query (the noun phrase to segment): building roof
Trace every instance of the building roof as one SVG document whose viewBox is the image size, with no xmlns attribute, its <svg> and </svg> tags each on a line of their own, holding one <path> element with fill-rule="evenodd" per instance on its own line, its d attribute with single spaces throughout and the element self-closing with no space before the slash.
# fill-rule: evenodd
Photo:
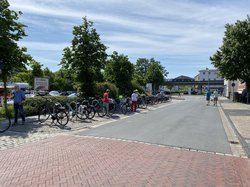
<svg viewBox="0 0 250 187">
<path fill-rule="evenodd" d="M 187 76 L 182 75 L 173 79 L 177 80 L 175 79 L 180 80 L 184 80 L 182 79 L 189 80 L 193 80 L 195 79 Z"/>
</svg>

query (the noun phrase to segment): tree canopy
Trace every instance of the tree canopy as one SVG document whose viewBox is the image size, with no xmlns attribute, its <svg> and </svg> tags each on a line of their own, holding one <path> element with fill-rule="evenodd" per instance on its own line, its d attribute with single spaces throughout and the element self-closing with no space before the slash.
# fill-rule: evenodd
<svg viewBox="0 0 250 187">
<path fill-rule="evenodd" d="M 133 88 L 131 83 L 133 74 L 134 72 L 134 65 L 129 61 L 128 57 L 122 54 L 120 56 L 117 52 L 113 52 L 110 59 L 107 62 L 107 63 L 104 74 L 106 80 L 116 84 L 116 85 L 119 89 L 119 93 L 124 94 L 129 94 Z"/>
<path fill-rule="evenodd" d="M 156 90 L 158 86 L 164 83 L 164 77 L 160 64 L 157 62 L 151 62 L 145 75 L 145 81 L 148 83 L 152 83 L 153 85 L 154 91 Z"/>
<path fill-rule="evenodd" d="M 82 25 L 76 26 L 73 28 L 73 32 L 74 38 L 73 38 L 71 46 L 64 49 L 63 59 L 62 57 L 61 64 L 64 69 L 68 69 L 74 71 L 76 75 L 76 80 L 78 87 L 78 91 L 80 91 L 81 95 L 86 96 L 93 96 L 95 93 L 95 82 L 100 80 L 101 75 L 101 71 L 104 67 L 107 55 L 106 52 L 107 47 L 100 41 L 100 36 L 93 27 L 93 22 L 89 21 L 84 16 Z"/>
<path fill-rule="evenodd" d="M 5 96 L 5 106 L 6 104 L 6 93 L 7 95 L 6 83 L 8 79 L 13 73 L 14 72 L 18 71 L 21 69 L 25 69 L 25 65 L 27 62 L 30 56 L 26 54 L 25 55 L 26 49 L 27 48 L 20 48 L 17 43 L 19 40 L 26 36 L 25 31 L 24 32 L 25 25 L 19 22 L 18 23 L 19 16 L 23 13 L 19 12 L 16 12 L 12 10 L 9 9 L 9 4 L 7 0 L 1 0 L 0 3 L 0 42 L 0 60 L 1 72 L 0 77 L 4 83 L 5 91 L 6 89 Z"/>
<path fill-rule="evenodd" d="M 154 58 L 149 59 L 143 58 L 138 58 L 135 67 L 135 73 L 136 71 L 135 77 L 134 75 L 136 81 L 143 85 L 144 85 L 147 83 L 152 83 L 155 89 L 160 85 L 164 83 L 164 79 L 167 75 L 168 73 L 158 60 L 157 62 Z"/>
<path fill-rule="evenodd" d="M 250 18 L 248 15 L 247 18 L 248 19 L 241 21 L 238 20 L 235 24 L 226 24 L 225 28 L 226 28 L 225 34 L 223 38 L 223 44 L 210 59 L 214 65 L 220 72 L 223 77 L 229 80 L 236 80 L 238 79 L 246 83 L 248 90 L 250 89 Z"/>
</svg>

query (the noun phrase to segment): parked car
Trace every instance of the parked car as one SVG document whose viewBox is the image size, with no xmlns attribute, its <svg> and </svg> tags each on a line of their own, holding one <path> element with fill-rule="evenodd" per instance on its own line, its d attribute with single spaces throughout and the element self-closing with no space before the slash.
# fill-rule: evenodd
<svg viewBox="0 0 250 187">
<path fill-rule="evenodd" d="M 77 93 L 73 93 L 67 96 L 68 97 L 77 97 L 78 96 Z"/>
<path fill-rule="evenodd" d="M 51 91 L 50 90 L 49 95 L 54 96 L 60 96 L 61 94 L 57 91 Z"/>
<path fill-rule="evenodd" d="M 25 94 L 26 99 L 28 97 L 35 97 L 35 94 L 29 93 L 30 94 Z"/>
</svg>

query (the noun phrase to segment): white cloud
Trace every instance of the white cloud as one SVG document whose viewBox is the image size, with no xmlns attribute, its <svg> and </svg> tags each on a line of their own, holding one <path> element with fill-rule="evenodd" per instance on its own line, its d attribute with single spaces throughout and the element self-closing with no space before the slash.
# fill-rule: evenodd
<svg viewBox="0 0 250 187">
<path fill-rule="evenodd" d="M 53 43 L 39 42 L 27 41 L 23 41 L 19 43 L 20 45 L 21 46 L 26 47 L 35 51 L 63 51 L 64 48 L 70 45 L 69 43 Z"/>
<path fill-rule="evenodd" d="M 83 1 L 75 0 L 9 0 L 12 8 L 23 11 L 23 19 L 26 24 L 34 26 L 29 30 L 30 34 L 29 42 L 21 42 L 27 47 L 33 50 L 42 51 L 46 50 L 55 51 L 59 51 L 70 44 L 69 37 L 65 39 L 65 34 L 71 34 L 73 26 L 81 24 L 81 18 L 87 16 L 88 20 L 92 20 L 102 40 L 109 48 L 108 52 L 117 51 L 126 55 L 132 58 L 147 56 L 155 57 L 170 56 L 177 56 L 185 55 L 187 59 L 197 57 L 193 65 L 201 65 L 205 63 L 210 64 L 208 59 L 215 51 L 221 45 L 221 41 L 224 34 L 224 27 L 226 23 L 233 23 L 239 19 L 245 19 L 249 12 L 250 2 L 244 0 L 232 1 L 234 0 L 220 1 L 207 1 L 181 0 L 177 1 L 169 0 L 156 0 L 152 1 L 138 0 L 85 0 Z M 58 40 L 54 40 L 49 43 L 44 40 L 43 30 L 46 30 L 46 35 L 50 38 L 58 38 Z M 183 60 L 179 58 L 179 64 Z"/>
</svg>

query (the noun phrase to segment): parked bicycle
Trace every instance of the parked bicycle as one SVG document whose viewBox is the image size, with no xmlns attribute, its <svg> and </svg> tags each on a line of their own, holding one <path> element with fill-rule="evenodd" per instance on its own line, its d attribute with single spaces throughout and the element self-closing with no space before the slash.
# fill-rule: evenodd
<svg viewBox="0 0 250 187">
<path fill-rule="evenodd" d="M 58 102 L 52 102 L 52 100 L 44 97 L 42 96 L 46 101 L 44 106 L 43 106 L 39 112 L 38 116 L 38 120 L 42 123 L 43 123 L 49 119 L 49 118 L 53 120 L 52 121 L 53 124 L 56 119 L 56 122 L 63 126 L 67 125 L 68 121 L 69 121 L 69 117 L 65 109 L 65 107 L 61 107 L 63 106 Z"/>
<path fill-rule="evenodd" d="M 83 107 L 83 108 L 87 113 L 88 119 L 93 119 L 95 116 L 96 112 L 95 107 L 91 104 L 91 100 L 94 100 L 91 98 L 90 100 L 84 99 L 86 100 L 83 100 L 81 104 Z"/>
<path fill-rule="evenodd" d="M 74 121 L 74 117 L 77 121 L 77 119 L 84 120 L 88 118 L 88 112 L 86 111 L 84 106 L 79 103 L 81 102 L 74 102 L 74 101 L 70 103 L 68 102 L 67 101 L 65 106 L 66 108 L 66 112 L 68 113 L 69 119 L 69 120 Z"/>
<path fill-rule="evenodd" d="M 100 97 L 96 97 L 96 99 L 95 99 L 91 102 L 95 109 L 95 110 L 97 113 L 99 117 L 103 117 L 105 116 L 107 111 L 106 110 L 106 109 L 103 105 L 102 99 Z"/>
<path fill-rule="evenodd" d="M 139 108 L 146 109 L 147 107 L 147 103 L 144 96 L 140 96 L 137 101 L 137 108 Z"/>
</svg>

